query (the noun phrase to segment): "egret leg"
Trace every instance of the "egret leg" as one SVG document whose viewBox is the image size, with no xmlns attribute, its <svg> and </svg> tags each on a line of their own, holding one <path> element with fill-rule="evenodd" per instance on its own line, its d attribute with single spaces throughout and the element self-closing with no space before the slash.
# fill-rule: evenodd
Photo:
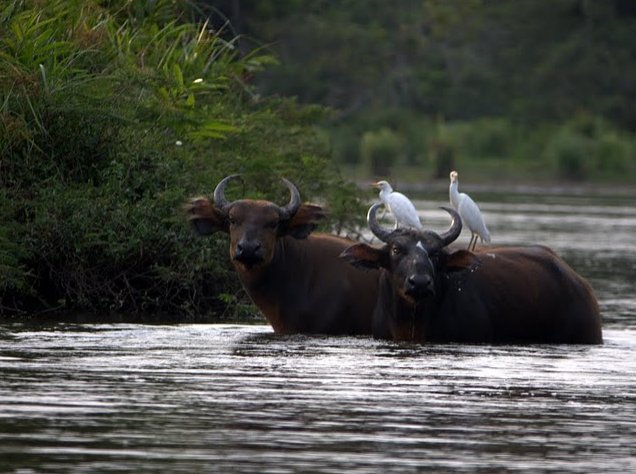
<svg viewBox="0 0 636 474">
<path fill-rule="evenodd" d="M 474 246 L 473 243 L 476 243 L 475 234 L 473 233 L 471 233 L 471 238 L 468 245 L 467 249 L 470 250 L 474 250 Z M 471 247 L 472 245 L 472 249 Z"/>
</svg>

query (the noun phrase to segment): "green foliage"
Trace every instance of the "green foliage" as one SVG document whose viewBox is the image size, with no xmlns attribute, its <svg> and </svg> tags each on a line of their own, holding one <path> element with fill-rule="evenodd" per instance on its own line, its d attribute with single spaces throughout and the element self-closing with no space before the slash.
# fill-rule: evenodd
<svg viewBox="0 0 636 474">
<path fill-rule="evenodd" d="M 403 158 L 390 166 L 392 170 L 405 164 L 418 169 L 427 168 L 429 175 L 447 179 L 446 169 L 456 164 L 517 174 L 516 179 L 577 177 L 576 179 L 625 179 L 625 173 L 634 171 L 634 160 L 629 153 L 636 131 L 636 81 L 625 80 L 636 73 L 636 58 L 633 38 L 636 32 L 636 6 L 630 1 L 520 0 L 502 2 L 432 0 L 391 2 L 377 0 L 329 2 L 297 0 L 276 5 L 272 2 L 242 2 L 237 22 L 245 32 L 270 42 L 280 57 L 280 64 L 259 77 L 259 85 L 265 92 L 296 96 L 301 103 L 319 102 L 337 110 L 327 125 L 334 159 L 353 168 L 363 160 L 360 144 L 365 133 L 387 128 L 401 141 Z M 605 122 L 609 131 L 594 136 L 595 144 L 581 142 L 578 131 L 557 131 L 583 114 Z M 233 2 L 217 2 L 220 8 L 231 16 Z M 441 137 L 436 127 L 441 121 L 447 130 Z"/>
<path fill-rule="evenodd" d="M 467 154 L 477 159 L 506 159 L 512 154 L 514 146 L 514 142 L 516 131 L 510 122 L 501 118 L 483 118 L 470 122 L 466 128 L 463 135 L 463 142 Z"/>
<path fill-rule="evenodd" d="M 603 176 L 616 176 L 633 168 L 633 161 L 634 140 L 621 134 L 618 130 L 606 121 L 586 114 L 581 114 L 561 125 L 554 133 L 546 148 L 545 153 L 549 162 L 554 163 L 558 172 L 563 178 L 577 180 L 588 178 L 592 174 Z"/>
<path fill-rule="evenodd" d="M 589 139 L 566 128 L 565 127 L 553 136 L 552 140 L 548 143 L 546 151 L 548 157 L 555 165 L 561 177 L 570 180 L 579 180 L 588 176 L 591 167 L 590 162 L 593 158 L 590 147 L 590 143 Z"/>
<path fill-rule="evenodd" d="M 27 249 L 20 244 L 23 238 L 23 227 L 12 218 L 16 211 L 14 202 L 9 199 L 4 192 L 0 192 L 0 295 L 9 291 L 13 291 L 24 290 L 28 285 L 28 273 L 25 267 L 21 263 L 23 259 L 27 257 Z M 0 312 L 2 309 L 3 303 L 3 299 L 0 297 Z"/>
<path fill-rule="evenodd" d="M 379 176 L 389 176 L 391 168 L 400 159 L 402 148 L 402 144 L 399 136 L 394 132 L 386 127 L 379 130 L 367 132 L 362 136 L 360 148 L 362 158 L 369 168 L 372 175 Z"/>
<path fill-rule="evenodd" d="M 345 208 L 359 205 L 352 189 L 346 191 L 327 157 L 328 142 L 314 125 L 328 113 L 322 107 L 300 106 L 293 100 L 260 98 L 249 83 L 249 78 L 275 60 L 259 50 L 241 55 L 234 39 L 191 19 L 199 13 L 187 2 L 160 0 L 156 2 L 89 2 L 54 0 L 47 2 L 13 2 L 0 12 L 0 249 L 0 314 L 65 311 L 169 313 L 177 318 L 202 318 L 251 308 L 229 267 L 226 236 L 198 239 L 188 230 L 181 209 L 187 196 L 208 193 L 225 174 L 243 172 L 248 195 L 286 201 L 288 197 L 278 178 L 284 175 L 297 183 L 305 199 L 321 195 L 337 204 L 328 225 L 343 228 L 352 221 Z"/>
<path fill-rule="evenodd" d="M 433 177 L 437 179 L 442 179 L 447 176 L 448 176 L 449 172 L 456 168 L 455 149 L 452 143 L 442 138 L 431 140 L 429 144 L 429 152 L 432 158 L 433 172 Z"/>
<path fill-rule="evenodd" d="M 636 9 L 627 1 L 517 0 L 513 2 L 447 1 L 434 0 L 391 2 L 377 0 L 367 1 L 320 2 L 305 0 L 279 10 L 277 15 L 257 16 L 256 7 L 245 5 L 246 30 L 265 40 L 271 40 L 282 57 L 281 67 L 270 70 L 261 80 L 266 90 L 299 96 L 302 101 L 324 103 L 347 112 L 391 108 L 414 110 L 429 117 L 441 117 L 450 122 L 501 116 L 528 123 L 544 120 L 567 120 L 582 109 L 606 117 L 623 127 L 636 128 L 636 112 L 627 105 L 636 99 L 636 84 L 623 79 L 635 68 L 633 38 L 636 27 Z"/>
<path fill-rule="evenodd" d="M 600 172 L 605 173 L 619 174 L 628 171 L 630 167 L 630 160 L 633 164 L 634 149 L 634 141 L 624 138 L 617 130 L 609 130 L 601 135 L 598 140 L 597 147 L 597 168 Z"/>
</svg>

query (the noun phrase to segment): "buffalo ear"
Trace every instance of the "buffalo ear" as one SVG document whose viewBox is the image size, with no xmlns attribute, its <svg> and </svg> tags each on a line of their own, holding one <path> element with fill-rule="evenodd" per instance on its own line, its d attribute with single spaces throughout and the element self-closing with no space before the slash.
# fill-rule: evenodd
<svg viewBox="0 0 636 474">
<path fill-rule="evenodd" d="M 226 214 L 218 209 L 205 197 L 197 197 L 192 199 L 183 206 L 187 216 L 187 218 L 196 234 L 203 236 L 207 236 L 219 231 L 229 232 L 229 229 Z"/>
<path fill-rule="evenodd" d="M 281 229 L 283 234 L 292 236 L 297 239 L 304 239 L 316 228 L 319 223 L 319 221 L 325 217 L 324 210 L 320 206 L 309 204 L 302 204 L 296 213 L 292 216 L 290 220 L 283 225 Z"/>
<path fill-rule="evenodd" d="M 363 243 L 358 243 L 347 248 L 338 256 L 357 268 L 370 269 L 374 269 L 387 266 L 387 253 L 382 249 L 375 248 Z"/>
<path fill-rule="evenodd" d="M 444 269 L 447 271 L 460 271 L 469 269 L 480 263 L 480 259 L 473 253 L 469 251 L 465 250 L 458 250 L 446 256 L 444 263 Z"/>
</svg>

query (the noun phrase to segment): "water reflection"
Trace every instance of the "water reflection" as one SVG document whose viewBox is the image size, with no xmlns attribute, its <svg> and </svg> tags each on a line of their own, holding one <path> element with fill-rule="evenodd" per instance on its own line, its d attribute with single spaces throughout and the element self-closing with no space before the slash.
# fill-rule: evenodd
<svg viewBox="0 0 636 474">
<path fill-rule="evenodd" d="M 608 329 L 604 346 L 514 346 L 397 344 L 365 338 L 276 336 L 265 326 L 101 326 L 61 326 L 43 331 L 17 326 L 3 328 L 0 337 L 0 438 L 0 467 L 4 471 L 32 468 L 52 472 L 110 470 L 198 472 L 203 471 L 352 472 L 402 472 L 424 468 L 454 472 L 535 470 L 583 472 L 627 472 L 632 467 L 636 419 L 635 372 L 636 332 L 631 329 Z"/>
</svg>

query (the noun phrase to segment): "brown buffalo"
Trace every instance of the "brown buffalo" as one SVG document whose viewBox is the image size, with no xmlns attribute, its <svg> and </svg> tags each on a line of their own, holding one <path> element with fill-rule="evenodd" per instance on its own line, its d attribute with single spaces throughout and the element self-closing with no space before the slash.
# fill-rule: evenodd
<svg viewBox="0 0 636 474">
<path fill-rule="evenodd" d="M 485 248 L 476 253 L 463 250 L 451 252 L 446 247 L 460 235 L 461 219 L 453 209 L 444 208 L 454 218 L 449 230 L 440 235 L 433 232 L 408 229 L 386 230 L 377 223 L 375 215 L 380 204 L 376 204 L 369 209 L 368 220 L 370 229 L 385 244 L 381 249 L 362 244 L 355 244 L 342 253 L 342 257 L 357 266 L 382 269 L 374 318 L 374 333 L 377 337 L 416 341 L 492 343 L 567 343 L 602 344 L 601 319 L 597 302 L 589 284 L 551 250 L 542 246 Z"/>
<path fill-rule="evenodd" d="M 223 194 L 227 183 L 237 175 L 225 177 L 214 190 L 214 203 L 203 197 L 193 198 L 186 207 L 189 220 L 198 235 L 209 235 L 220 230 L 230 234 L 230 257 L 241 282 L 250 297 L 277 333 L 296 333 L 344 335 L 371 334 L 371 322 L 378 280 L 378 271 L 366 272 L 354 268 L 338 257 L 340 253 L 355 242 L 338 236 L 321 233 L 311 234 L 324 214 L 319 206 L 302 203 L 298 190 L 290 181 L 283 179 L 291 194 L 290 202 L 282 207 L 268 201 L 244 199 L 228 202 Z"/>
</svg>

